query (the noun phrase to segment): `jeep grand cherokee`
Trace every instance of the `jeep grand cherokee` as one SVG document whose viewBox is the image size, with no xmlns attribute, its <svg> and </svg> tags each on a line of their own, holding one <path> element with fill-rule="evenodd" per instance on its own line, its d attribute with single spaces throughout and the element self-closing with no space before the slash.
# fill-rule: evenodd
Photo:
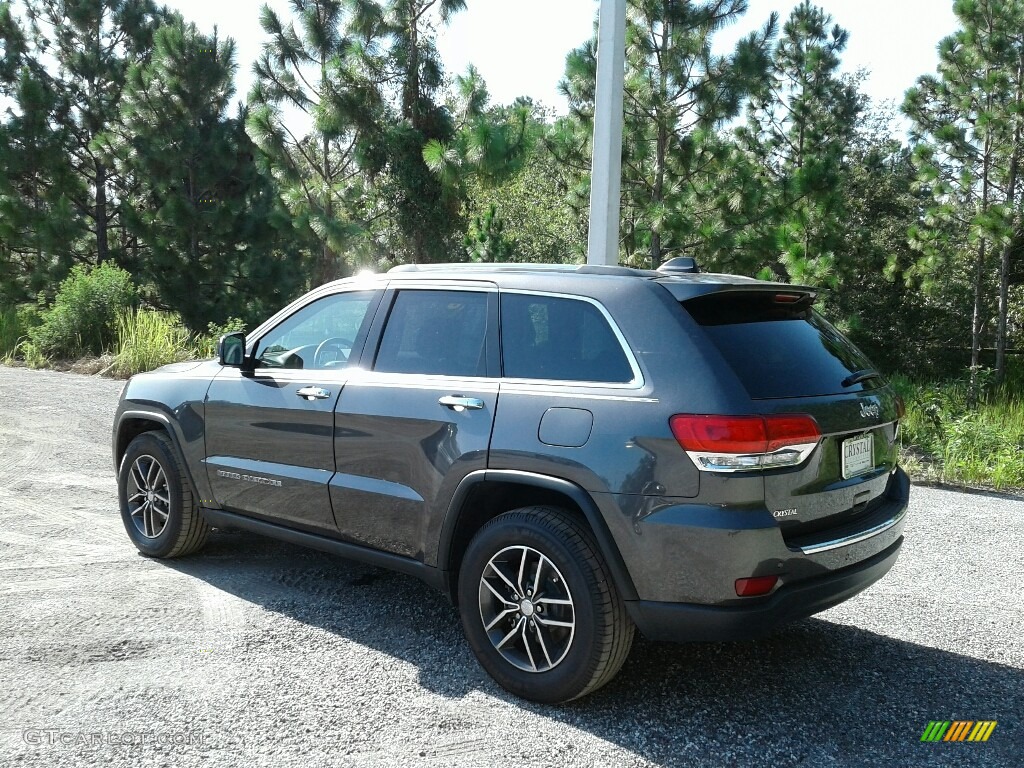
<svg viewBox="0 0 1024 768">
<path fill-rule="evenodd" d="M 895 461 L 901 402 L 864 356 L 814 310 L 814 289 L 715 274 L 678 274 L 613 267 L 510 265 L 402 267 L 387 274 L 341 280 L 311 291 L 249 333 L 222 337 L 217 360 L 172 365 L 130 379 L 113 423 L 113 451 L 125 529 L 139 551 L 159 559 L 189 554 L 203 546 L 211 527 L 246 529 L 417 576 L 444 591 L 457 605 L 467 640 L 482 666 L 507 690 L 531 700 L 557 703 L 587 694 L 609 681 L 623 665 L 636 629 L 652 639 L 676 641 L 746 639 L 846 600 L 887 573 L 900 551 L 910 483 Z"/>
</svg>

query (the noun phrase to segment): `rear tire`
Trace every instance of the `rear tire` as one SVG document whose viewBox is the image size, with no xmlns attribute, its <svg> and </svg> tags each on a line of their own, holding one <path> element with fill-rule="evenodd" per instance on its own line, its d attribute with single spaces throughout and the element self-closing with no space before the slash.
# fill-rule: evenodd
<svg viewBox="0 0 1024 768">
<path fill-rule="evenodd" d="M 122 520 L 129 537 L 142 554 L 157 558 L 171 558 L 192 554 L 203 547 L 211 529 L 199 511 L 181 461 L 169 436 L 159 430 L 141 434 L 130 443 L 123 457 L 118 475 L 119 499 Z"/>
<path fill-rule="evenodd" d="M 584 696 L 603 686 L 616 675 L 629 653 L 635 629 L 590 531 L 573 514 L 557 508 L 540 506 L 506 512 L 485 524 L 470 543 L 460 569 L 458 599 L 461 617 L 467 640 L 484 669 L 503 687 L 519 697 L 542 703 L 560 703 Z"/>
</svg>

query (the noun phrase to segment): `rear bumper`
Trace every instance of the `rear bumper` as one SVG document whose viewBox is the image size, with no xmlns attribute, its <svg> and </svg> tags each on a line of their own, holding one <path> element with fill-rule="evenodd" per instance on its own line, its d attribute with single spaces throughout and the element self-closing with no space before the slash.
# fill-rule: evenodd
<svg viewBox="0 0 1024 768">
<path fill-rule="evenodd" d="M 648 601 L 631 601 L 626 604 L 638 628 L 648 639 L 679 642 L 694 641 L 722 641 L 752 639 L 770 632 L 780 626 L 825 610 L 857 594 L 884 576 L 896 562 L 903 540 L 902 535 L 892 545 L 868 559 L 825 575 L 807 579 L 781 588 L 768 597 L 743 606 L 729 607 Z"/>
</svg>

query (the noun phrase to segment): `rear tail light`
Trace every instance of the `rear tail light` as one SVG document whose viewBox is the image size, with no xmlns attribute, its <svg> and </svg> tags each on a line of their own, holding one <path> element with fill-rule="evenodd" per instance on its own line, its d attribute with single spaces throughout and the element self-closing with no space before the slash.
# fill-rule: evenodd
<svg viewBox="0 0 1024 768">
<path fill-rule="evenodd" d="M 676 439 L 701 471 L 720 472 L 754 471 L 764 469 L 795 466 L 803 462 L 816 447 L 822 435 L 814 419 L 809 415 L 790 414 L 763 416 L 728 416 L 680 414 L 670 418 L 670 427 Z"/>
</svg>

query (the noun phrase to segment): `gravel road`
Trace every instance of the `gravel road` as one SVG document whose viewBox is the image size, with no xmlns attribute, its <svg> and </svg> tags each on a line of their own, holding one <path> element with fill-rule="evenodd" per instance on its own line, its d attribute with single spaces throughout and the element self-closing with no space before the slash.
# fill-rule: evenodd
<svg viewBox="0 0 1024 768">
<path fill-rule="evenodd" d="M 1024 618 L 1021 596 L 1024 501 L 915 487 L 902 558 L 888 577 L 854 600 L 756 643 L 678 646 L 639 641 L 618 679 L 593 696 L 563 708 L 526 704 L 507 695 L 480 670 L 462 638 L 456 613 L 443 597 L 413 579 L 242 533 L 215 533 L 203 554 L 173 563 L 146 560 L 129 544 L 118 514 L 109 443 L 110 424 L 121 383 L 98 378 L 0 367 L 0 755 L 7 766 L 363 766 L 384 765 L 715 766 L 1020 766 L 1024 761 Z M 920 743 L 929 720 L 998 720 L 987 743 Z"/>
</svg>

